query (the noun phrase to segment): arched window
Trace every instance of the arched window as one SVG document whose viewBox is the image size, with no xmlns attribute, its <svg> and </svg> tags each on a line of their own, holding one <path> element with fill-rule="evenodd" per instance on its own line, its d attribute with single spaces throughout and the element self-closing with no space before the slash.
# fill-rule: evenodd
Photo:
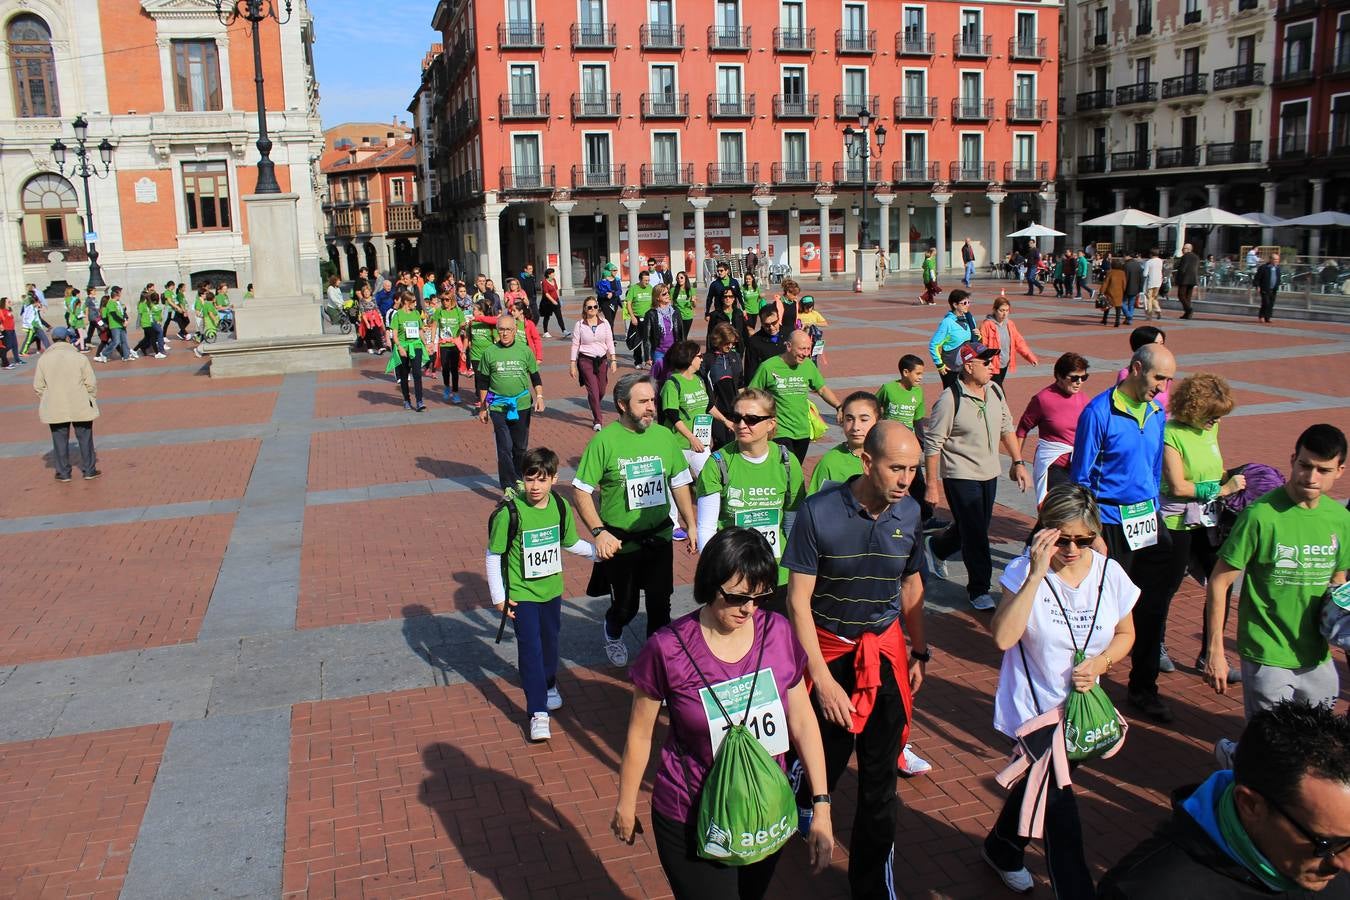
<svg viewBox="0 0 1350 900">
<path fill-rule="evenodd" d="M 26 257 L 31 254 L 37 257 L 32 261 L 44 261 L 46 252 L 53 250 L 67 251 L 67 259 L 72 259 L 71 250 L 81 255 L 84 251 L 82 222 L 76 190 L 69 181 L 56 174 L 44 173 L 33 177 L 24 185 L 21 196 L 23 215 L 23 238 Z"/>
<path fill-rule="evenodd" d="M 45 22 L 36 15 L 22 14 L 11 19 L 7 29 L 7 35 L 16 104 L 19 117 L 60 117 L 60 112 L 50 30 Z"/>
</svg>

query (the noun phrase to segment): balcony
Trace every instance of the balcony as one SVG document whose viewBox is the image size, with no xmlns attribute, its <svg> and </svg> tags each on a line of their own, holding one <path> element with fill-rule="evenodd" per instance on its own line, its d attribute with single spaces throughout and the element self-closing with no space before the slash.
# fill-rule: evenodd
<svg viewBox="0 0 1350 900">
<path fill-rule="evenodd" d="M 1281 15 L 1291 15 L 1300 14 L 1313 9 L 1317 6 L 1318 0 L 1280 0 L 1277 12 Z"/>
<path fill-rule="evenodd" d="M 1276 82 L 1280 84 L 1295 84 L 1311 82 L 1314 77 L 1311 59 L 1311 52 L 1301 59 L 1286 56 L 1284 68 L 1277 73 Z"/>
<path fill-rule="evenodd" d="M 895 182 L 908 185 L 926 185 L 938 182 L 940 175 L 940 166 L 938 162 L 927 162 L 920 160 L 913 161 L 896 161 L 893 165 L 892 177 Z"/>
<path fill-rule="evenodd" d="M 835 34 L 835 47 L 837 55 L 872 55 L 876 53 L 876 30 L 838 29 Z"/>
<path fill-rule="evenodd" d="M 782 120 L 791 119 L 805 119 L 814 120 L 819 116 L 819 94 L 801 95 L 794 94 L 788 95 L 776 94 L 773 98 L 773 110 L 774 118 Z"/>
<path fill-rule="evenodd" d="M 1152 20 L 1139 22 L 1136 26 L 1135 35 L 1138 39 L 1151 36 L 1153 29 Z"/>
<path fill-rule="evenodd" d="M 836 162 L 833 168 L 833 180 L 837 185 L 846 186 L 857 186 L 862 184 L 865 180 L 873 185 L 882 181 L 882 163 L 878 161 L 872 161 L 864 167 L 864 160 L 859 159 L 846 161 Z"/>
<path fill-rule="evenodd" d="M 1114 104 L 1114 96 L 1110 88 L 1092 91 L 1081 92 L 1076 95 L 1076 110 L 1080 113 L 1110 109 Z"/>
<path fill-rule="evenodd" d="M 994 109 L 994 101 L 990 98 L 953 98 L 951 106 L 951 117 L 953 121 L 972 122 L 986 122 L 992 120 Z"/>
<path fill-rule="evenodd" d="M 985 162 L 970 160 L 964 161 L 954 161 L 950 163 L 949 172 L 949 181 L 961 184 L 985 184 L 994 180 L 995 176 L 995 164 L 991 162 Z"/>
<path fill-rule="evenodd" d="M 1042 184 L 1049 181 L 1049 163 L 1042 161 L 1014 161 L 1004 163 L 1003 176 L 1003 182 L 1011 184 Z"/>
<path fill-rule="evenodd" d="M 55 252 L 62 254 L 66 262 L 87 262 L 87 249 L 84 244 L 71 243 L 63 241 L 28 242 L 24 241 L 22 246 L 25 265 L 42 264 L 48 263 L 48 254 Z"/>
<path fill-rule="evenodd" d="M 918 57 L 932 57 L 934 53 L 935 37 L 931 32 L 926 33 L 910 31 L 897 32 L 895 39 L 895 51 L 897 56 Z"/>
<path fill-rule="evenodd" d="M 874 118 L 878 118 L 880 106 L 879 95 L 872 95 L 868 97 L 849 95 L 835 95 L 835 119 L 854 121 L 865 105 L 870 115 Z"/>
<path fill-rule="evenodd" d="M 1085 155 L 1077 157 L 1077 173 L 1080 175 L 1095 175 L 1107 173 L 1107 157 L 1104 155 Z"/>
<path fill-rule="evenodd" d="M 1048 108 L 1048 102 L 1043 99 L 1018 98 L 1008 100 L 1006 104 L 1006 118 L 1008 122 L 1029 123 L 1039 123 L 1046 119 Z"/>
<path fill-rule="evenodd" d="M 751 45 L 751 28 L 745 27 L 709 26 L 707 34 L 707 47 L 709 51 L 748 52 Z"/>
<path fill-rule="evenodd" d="M 573 119 L 612 119 L 619 118 L 621 114 L 621 102 L 619 94 L 591 92 L 583 92 L 571 94 L 571 111 Z"/>
<path fill-rule="evenodd" d="M 1161 85 L 1163 99 L 1174 99 L 1189 96 L 1203 95 L 1207 93 L 1208 79 L 1208 74 L 1195 73 L 1172 77 L 1162 80 Z"/>
<path fill-rule="evenodd" d="M 641 115 L 643 119 L 651 120 L 664 119 L 686 119 L 688 115 L 688 94 L 653 94 L 645 93 L 640 96 Z"/>
<path fill-rule="evenodd" d="M 574 50 L 597 49 L 614 49 L 617 44 L 617 26 L 611 23 L 579 23 L 571 25 L 571 45 Z"/>
<path fill-rule="evenodd" d="M 1158 148 L 1156 152 L 1156 167 L 1160 169 L 1167 168 L 1190 168 L 1199 166 L 1201 159 L 1200 146 L 1182 146 L 1180 147 L 1172 147 Z"/>
<path fill-rule="evenodd" d="M 500 174 L 501 191 L 518 193 L 535 192 L 552 192 L 556 187 L 556 166 L 530 166 L 528 167 L 501 167 Z"/>
<path fill-rule="evenodd" d="M 742 163 L 721 162 L 707 164 L 707 185 L 746 187 L 753 185 L 759 180 L 759 163 Z"/>
<path fill-rule="evenodd" d="M 1157 82 L 1144 82 L 1121 86 L 1116 89 L 1116 105 L 1121 106 L 1138 103 L 1153 102 L 1157 101 Z"/>
<path fill-rule="evenodd" d="M 773 42 L 775 53 L 814 53 L 816 48 L 816 29 L 776 28 L 773 31 Z"/>
<path fill-rule="evenodd" d="M 684 188 L 693 183 L 694 167 L 693 163 L 681 164 L 642 164 L 640 168 L 640 184 L 643 189 L 658 188 Z"/>
<path fill-rule="evenodd" d="M 497 39 L 499 48 L 504 50 L 515 49 L 542 49 L 544 45 L 544 27 L 542 23 L 518 21 L 513 21 L 497 25 Z M 465 57 L 473 55 L 466 52 Z"/>
<path fill-rule="evenodd" d="M 683 49 L 685 45 L 685 25 L 663 24 L 642 24 L 639 30 L 640 45 L 642 49 L 651 51 L 668 50 L 678 51 Z"/>
<path fill-rule="evenodd" d="M 1183 18 L 1183 27 L 1195 24 L 1199 24 L 1202 20 L 1202 11 L 1198 9 L 1185 11 Z"/>
<path fill-rule="evenodd" d="M 1262 141 L 1246 141 L 1244 142 L 1213 143 L 1207 144 L 1206 163 L 1210 166 L 1257 163 L 1261 162 Z"/>
<path fill-rule="evenodd" d="M 797 185 L 814 186 L 820 183 L 822 172 L 822 164 L 818 162 L 800 162 L 788 163 L 774 162 L 771 167 L 771 181 L 777 185 Z"/>
<path fill-rule="evenodd" d="M 953 36 L 953 56 L 957 58 L 988 58 L 992 52 L 992 36 L 967 32 L 962 32 Z"/>
<path fill-rule="evenodd" d="M 707 114 L 710 119 L 752 119 L 755 114 L 755 94 L 709 94 L 708 99 Z"/>
<path fill-rule="evenodd" d="M 899 121 L 933 121 L 937 116 L 938 101 L 936 97 L 910 96 L 897 96 L 894 101 L 894 120 Z"/>
<path fill-rule="evenodd" d="M 1093 48 L 1104 48 L 1108 46 L 1109 38 L 1107 34 L 1102 33 L 1098 33 L 1093 35 Z"/>
<path fill-rule="evenodd" d="M 1027 61 L 1038 61 L 1046 59 L 1047 53 L 1047 40 L 1043 38 L 1015 37 L 1009 38 L 1008 51 L 1009 59 Z"/>
<path fill-rule="evenodd" d="M 1213 72 L 1213 88 L 1215 92 L 1249 87 L 1256 88 L 1265 86 L 1265 64 L 1248 63 L 1240 65 L 1218 69 Z"/>
<path fill-rule="evenodd" d="M 394 234 L 415 234 L 421 232 L 421 221 L 417 211 L 417 205 L 410 203 L 394 203 L 387 206 L 386 232 Z"/>
<path fill-rule="evenodd" d="M 499 95 L 499 119 L 504 120 L 522 120 L 547 119 L 550 115 L 551 106 L 549 93 L 537 93 L 529 94 L 518 93 Z"/>
<path fill-rule="evenodd" d="M 572 165 L 572 190 L 605 191 L 619 191 L 625 186 L 626 176 L 626 165 Z"/>
<path fill-rule="evenodd" d="M 1151 152 L 1144 150 L 1117 152 L 1111 153 L 1111 172 L 1134 171 L 1148 170 Z"/>
<path fill-rule="evenodd" d="M 1279 149 L 1279 159 L 1284 160 L 1301 160 L 1308 157 L 1308 138 L 1306 133 L 1293 133 L 1282 137 Z"/>
</svg>

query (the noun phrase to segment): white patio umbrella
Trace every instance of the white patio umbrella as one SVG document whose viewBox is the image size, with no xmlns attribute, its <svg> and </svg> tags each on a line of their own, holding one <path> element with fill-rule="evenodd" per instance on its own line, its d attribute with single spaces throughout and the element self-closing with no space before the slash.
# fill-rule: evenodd
<svg viewBox="0 0 1350 900">
<path fill-rule="evenodd" d="M 1037 223 L 1033 221 L 1031 225 L 1017 231 L 1007 234 L 1006 237 L 1027 237 L 1032 238 L 1065 236 L 1065 233 Z"/>
<path fill-rule="evenodd" d="M 1289 226 L 1304 227 L 1350 227 L 1350 214 L 1337 211 L 1325 211 L 1286 220 L 1281 224 Z"/>
<path fill-rule="evenodd" d="M 1151 213 L 1133 208 L 1126 208 L 1092 219 L 1084 221 L 1080 225 L 1088 227 L 1139 227 L 1146 228 L 1157 227 L 1164 223 L 1163 219 Z"/>
<path fill-rule="evenodd" d="M 1248 219 L 1255 224 L 1265 227 L 1277 227 L 1286 225 L 1288 221 L 1282 217 L 1262 212 L 1244 213 L 1244 217 Z"/>
<path fill-rule="evenodd" d="M 1248 227 L 1259 224 L 1252 219 L 1215 207 L 1206 207 L 1199 209 L 1182 213 L 1163 220 L 1166 224 L 1201 227 L 1228 226 Z"/>
</svg>

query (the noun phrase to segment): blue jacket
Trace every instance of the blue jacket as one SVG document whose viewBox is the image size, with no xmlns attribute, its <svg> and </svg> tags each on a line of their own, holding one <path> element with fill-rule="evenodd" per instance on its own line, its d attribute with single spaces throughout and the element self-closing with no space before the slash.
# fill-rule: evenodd
<svg viewBox="0 0 1350 900">
<path fill-rule="evenodd" d="M 596 297 L 603 308 L 616 309 L 622 305 L 624 293 L 621 279 L 617 276 L 612 279 L 603 278 L 597 281 L 595 288 Z M 606 298 L 605 294 L 611 292 L 613 294 L 612 298 Z"/>
<path fill-rule="evenodd" d="M 1118 407 L 1113 399 L 1115 386 L 1090 400 L 1078 420 L 1070 466 L 1070 480 L 1087 488 L 1098 501 L 1103 523 L 1120 524 L 1119 506 L 1151 500 L 1158 502 L 1161 483 L 1165 413 L 1156 401 L 1148 400 L 1143 429 L 1129 412 Z"/>
<path fill-rule="evenodd" d="M 977 329 L 972 314 L 966 313 L 962 319 L 953 311 L 949 311 L 941 321 L 929 344 L 930 355 L 936 367 L 941 368 L 944 363 L 944 358 L 948 352 L 973 339 Z"/>
<path fill-rule="evenodd" d="M 394 295 L 392 291 L 382 289 L 373 294 L 373 299 L 382 316 L 387 317 L 388 312 L 394 306 Z"/>
</svg>

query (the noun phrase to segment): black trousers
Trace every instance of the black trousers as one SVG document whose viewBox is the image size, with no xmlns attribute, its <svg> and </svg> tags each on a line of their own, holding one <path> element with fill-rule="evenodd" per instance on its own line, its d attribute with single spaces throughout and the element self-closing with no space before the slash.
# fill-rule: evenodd
<svg viewBox="0 0 1350 900">
<path fill-rule="evenodd" d="M 1195 288 L 1195 285 L 1177 285 L 1178 299 L 1182 306 L 1183 310 L 1183 318 L 1189 318 L 1193 315 L 1192 308 L 1192 301 Z"/>
<path fill-rule="evenodd" d="M 1173 530 L 1167 529 L 1167 539 L 1135 553 L 1130 573 L 1141 592 L 1132 614 L 1135 630 L 1135 639 L 1131 652 L 1132 663 L 1128 683 L 1131 694 L 1156 695 L 1159 670 L 1159 658 L 1170 603 L 1181 585 L 1190 563 L 1193 544 L 1199 542 L 1209 543 L 1204 531 Z"/>
<path fill-rule="evenodd" d="M 400 357 L 401 361 L 397 365 L 395 371 L 405 403 L 413 402 L 409 390 L 409 376 L 411 375 L 415 391 L 415 398 L 418 405 L 423 402 L 422 366 L 422 358 L 420 353 L 411 353 L 406 357 Z"/>
<path fill-rule="evenodd" d="M 444 386 L 452 388 L 455 393 L 459 393 L 459 378 L 460 350 L 454 343 L 442 343 L 439 348 L 439 362 Z"/>
<path fill-rule="evenodd" d="M 56 474 L 64 479 L 71 476 L 71 464 L 69 448 L 69 433 L 72 426 L 79 446 L 81 470 L 87 476 L 96 469 L 96 458 L 93 440 L 93 421 L 50 424 L 56 470 Z"/>
<path fill-rule="evenodd" d="M 1268 290 L 1264 288 L 1260 290 L 1260 309 L 1258 314 L 1258 318 L 1267 322 L 1271 322 L 1277 291 L 1275 290 Z"/>
<path fill-rule="evenodd" d="M 810 444 L 810 438 L 799 438 L 779 437 L 774 439 L 775 442 L 788 448 L 797 459 L 799 463 L 804 463 Z"/>
<path fill-rule="evenodd" d="M 599 564 L 601 574 L 608 583 L 611 596 L 611 603 L 605 614 L 605 633 L 615 640 L 622 634 L 622 630 L 637 616 L 640 593 L 645 594 L 647 617 L 646 634 L 648 638 L 658 629 L 670 622 L 671 595 L 673 591 L 673 546 L 671 542 L 658 540 L 639 544 L 636 550 L 616 555 L 610 559 Z"/>
<path fill-rule="evenodd" d="M 991 586 L 992 568 L 989 539 L 989 532 L 996 492 L 997 478 L 984 481 L 943 478 L 943 486 L 953 517 L 953 524 L 932 539 L 932 553 L 945 560 L 959 549 L 968 572 L 968 595 L 972 599 L 989 592 Z"/>
<path fill-rule="evenodd" d="M 1059 787 L 1053 780 L 1046 794 L 1043 841 L 1053 895 L 1061 900 L 1092 900 L 1096 894 L 1084 854 L 1081 822 L 1072 786 Z M 1004 871 L 1015 871 L 1024 867 L 1024 853 L 1031 840 L 1018 835 L 1018 821 L 1028 781 L 1025 777 L 1013 787 L 993 828 L 984 841 L 984 852 L 996 867 Z M 1071 771 L 1077 764 L 1070 763 Z"/>
<path fill-rule="evenodd" d="M 826 720 L 821 712 L 815 693 L 811 695 L 821 734 L 826 764 L 827 786 L 832 793 L 847 767 L 850 756 L 857 752 L 858 798 L 850 837 L 849 878 L 852 897 L 856 900 L 889 900 L 894 894 L 891 865 L 900 804 L 896 791 L 898 757 L 902 749 L 902 737 L 907 716 L 895 675 L 883 657 L 881 669 L 881 683 L 873 710 L 860 734 L 854 734 Z M 831 674 L 845 692 L 851 693 L 855 685 L 854 654 L 846 654 L 827 664 Z M 811 787 L 804 774 L 797 794 L 799 808 L 810 808 Z"/>
<path fill-rule="evenodd" d="M 545 296 L 540 301 L 539 305 L 541 321 L 539 326 L 541 333 L 547 331 L 550 318 L 556 318 L 560 332 L 567 330 L 562 317 L 561 306 Z"/>
<path fill-rule="evenodd" d="M 943 388 L 946 389 L 950 388 L 956 381 L 958 377 L 958 370 L 950 367 L 947 372 L 940 375 Z"/>
<path fill-rule="evenodd" d="M 1122 525 L 1118 523 L 1102 523 L 1102 536 L 1107 548 L 1107 556 L 1116 561 L 1133 580 L 1133 568 L 1137 552 L 1129 547 L 1125 537 Z M 1163 529 L 1160 529 L 1159 540 L 1163 539 Z"/>
<path fill-rule="evenodd" d="M 782 851 L 749 866 L 730 866 L 697 856 L 697 810 L 695 806 L 688 822 L 683 823 L 652 812 L 654 838 L 659 858 L 676 900 L 762 900 L 766 895 Z"/>
<path fill-rule="evenodd" d="M 493 426 L 499 474 L 499 485 L 503 490 L 516 484 L 523 479 L 523 460 L 529 445 L 529 434 L 531 409 L 519 410 L 516 420 L 507 420 L 507 412 L 494 409 L 490 410 L 489 416 Z"/>
</svg>

